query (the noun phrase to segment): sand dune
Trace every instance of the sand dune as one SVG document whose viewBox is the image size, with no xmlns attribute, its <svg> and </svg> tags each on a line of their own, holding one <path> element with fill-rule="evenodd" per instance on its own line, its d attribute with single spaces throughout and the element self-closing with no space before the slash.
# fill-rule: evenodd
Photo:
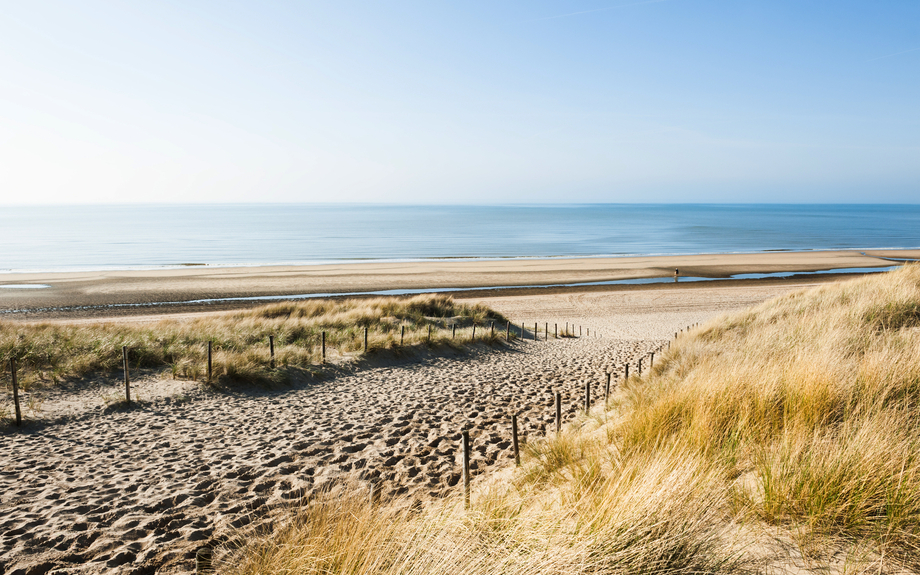
<svg viewBox="0 0 920 575">
<path fill-rule="evenodd" d="M 565 413 L 571 418 L 582 401 L 585 381 L 593 383 L 593 397 L 600 397 L 606 372 L 622 373 L 622 366 L 664 343 L 676 330 L 724 311 L 742 308 L 792 288 L 788 286 L 750 286 L 494 298 L 485 301 L 517 322 L 571 323 L 590 330 L 593 337 L 519 342 L 505 349 L 480 347 L 463 356 L 427 357 L 349 372 L 319 383 L 305 381 L 281 391 L 238 390 L 214 394 L 188 382 L 149 377 L 137 382 L 135 392 L 144 402 L 131 409 L 106 407 L 104 399 L 121 393 L 117 374 L 95 387 L 46 393 L 40 411 L 26 413 L 30 421 L 21 432 L 7 426 L 0 436 L 2 467 L 0 474 L 0 561 L 10 573 L 161 573 L 188 572 L 196 549 L 270 524 L 304 496 L 335 485 L 376 483 L 383 495 L 422 501 L 456 491 L 460 475 L 458 442 L 461 429 L 472 430 L 474 476 L 511 462 L 510 411 L 518 410 L 524 439 L 545 434 L 553 425 L 552 393 L 563 392 Z"/>
</svg>

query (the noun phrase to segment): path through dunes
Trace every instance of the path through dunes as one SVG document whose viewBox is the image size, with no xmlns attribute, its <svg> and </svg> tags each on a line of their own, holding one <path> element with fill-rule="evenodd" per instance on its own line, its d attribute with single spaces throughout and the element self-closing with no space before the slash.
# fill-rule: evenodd
<svg viewBox="0 0 920 575">
<path fill-rule="evenodd" d="M 652 350 L 681 328 L 725 310 L 741 308 L 791 288 L 787 286 L 752 290 L 740 288 L 636 292 L 495 298 L 486 302 L 519 323 L 573 323 L 591 329 L 592 337 L 518 343 L 504 352 L 483 347 L 469 355 L 367 369 L 320 383 L 278 392 L 228 394 L 194 393 L 184 397 L 160 398 L 132 410 L 88 410 L 64 422 L 30 426 L 20 433 L 7 427 L 0 437 L 0 561 L 9 572 L 95 573 L 110 570 L 115 573 L 185 572 L 191 569 L 194 551 L 207 542 L 231 536 L 237 528 L 268 524 L 275 513 L 313 491 L 348 479 L 379 482 L 384 493 L 423 499 L 457 490 L 460 430 L 471 428 L 474 476 L 489 467 L 510 462 L 510 408 L 518 408 L 524 437 L 545 433 L 553 421 L 552 392 L 561 391 L 570 417 L 581 403 L 585 381 L 596 384 L 592 395 L 598 398 L 607 372 Z"/>
</svg>

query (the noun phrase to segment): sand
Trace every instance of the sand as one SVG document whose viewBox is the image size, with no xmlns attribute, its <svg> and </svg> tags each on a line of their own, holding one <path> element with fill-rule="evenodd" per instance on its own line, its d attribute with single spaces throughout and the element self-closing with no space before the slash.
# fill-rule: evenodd
<svg viewBox="0 0 920 575">
<path fill-rule="evenodd" d="M 284 390 L 239 389 L 213 393 L 191 382 L 148 374 L 134 385 L 141 404 L 129 410 L 105 404 L 121 394 L 120 374 L 53 392 L 25 394 L 35 409 L 26 409 L 27 425 L 20 431 L 7 426 L 0 433 L 0 560 L 6 575 L 32 573 L 178 573 L 192 571 L 195 549 L 240 537 L 280 520 L 304 498 L 322 489 L 377 487 L 386 496 L 422 502 L 458 492 L 460 430 L 471 429 L 474 478 L 511 464 L 510 412 L 517 410 L 525 442 L 553 430 L 553 392 L 562 392 L 566 417 L 572 419 L 583 400 L 585 382 L 591 382 L 593 397 L 600 397 L 607 372 L 614 372 L 614 385 L 624 366 L 664 344 L 681 328 L 803 286 L 799 285 L 709 285 L 693 289 L 674 287 L 628 291 L 493 297 L 480 299 L 518 322 L 578 325 L 592 337 L 518 342 L 509 346 L 477 346 L 467 354 L 420 355 L 352 370 L 344 365 L 336 376 L 320 382 L 302 381 Z"/>
<path fill-rule="evenodd" d="M 45 284 L 52 287 L 45 289 L 0 289 L 0 318 L 9 320 L 112 316 L 252 307 L 254 302 L 180 303 L 203 299 L 322 293 L 340 293 L 403 289 L 485 288 L 499 286 L 527 286 L 580 283 L 642 278 L 671 278 L 678 267 L 683 276 L 726 278 L 734 274 L 827 270 L 831 269 L 888 266 L 893 262 L 859 251 L 838 251 L 602 258 L 513 259 L 498 260 L 358 263 L 308 266 L 216 268 L 196 267 L 164 270 L 54 273 L 0 273 L 0 284 Z M 920 258 L 919 250 L 895 250 L 878 253 L 883 257 Z M 599 286 L 596 291 L 624 291 L 636 286 Z M 174 302 L 169 306 L 155 305 L 163 302 Z M 504 295 L 524 293 L 519 290 Z"/>
</svg>

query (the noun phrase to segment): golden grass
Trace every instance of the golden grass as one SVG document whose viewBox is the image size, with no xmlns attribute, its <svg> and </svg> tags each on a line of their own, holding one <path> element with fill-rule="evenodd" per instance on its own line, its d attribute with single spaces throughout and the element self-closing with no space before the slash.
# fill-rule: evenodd
<svg viewBox="0 0 920 575">
<path fill-rule="evenodd" d="M 449 296 L 423 295 L 409 298 L 386 298 L 343 300 L 320 300 L 278 303 L 228 314 L 214 314 L 186 321 L 166 320 L 153 324 L 25 324 L 0 321 L 0 360 L 7 366 L 10 358 L 15 358 L 21 367 L 20 382 L 24 387 L 43 382 L 53 383 L 69 377 L 79 377 L 96 370 L 115 370 L 121 367 L 121 348 L 128 345 L 130 367 L 169 368 L 173 376 L 200 379 L 206 375 L 207 342 L 213 341 L 214 377 L 245 381 L 281 381 L 290 376 L 290 369 L 309 369 L 321 362 L 321 336 L 326 331 L 327 359 L 363 353 L 365 326 L 369 331 L 368 352 L 429 344 L 433 346 L 456 345 L 470 342 L 471 325 L 486 326 L 490 321 L 505 322 L 501 315 L 481 305 L 458 304 Z M 476 340 L 492 343 L 498 338 L 480 326 Z M 279 369 L 270 369 L 269 334 L 275 337 L 275 362 Z M 461 326 L 456 340 L 445 326 L 454 323 Z M 428 340 L 428 326 L 432 326 L 432 339 Z"/>
<path fill-rule="evenodd" d="M 241 563 L 228 572 L 239 574 L 286 573 L 361 574 L 422 573 L 724 573 L 794 569 L 790 557 L 765 556 L 752 533 L 778 529 L 804 549 L 836 549 L 837 572 L 920 570 L 920 300 L 920 266 L 906 266 L 900 270 L 791 294 L 716 320 L 679 338 L 643 378 L 633 377 L 618 389 L 599 417 L 582 418 L 576 427 L 526 447 L 523 467 L 508 481 L 498 481 L 474 494 L 471 510 L 463 510 L 454 499 L 434 504 L 418 514 L 401 506 L 370 507 L 360 498 L 318 499 L 304 506 L 292 523 L 261 539 L 234 557 Z"/>
</svg>

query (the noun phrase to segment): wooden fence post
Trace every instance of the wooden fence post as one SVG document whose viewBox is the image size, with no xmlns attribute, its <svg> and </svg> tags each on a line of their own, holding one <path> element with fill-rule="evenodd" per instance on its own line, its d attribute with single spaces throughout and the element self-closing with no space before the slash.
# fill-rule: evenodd
<svg viewBox="0 0 920 575">
<path fill-rule="evenodd" d="M 606 403 L 609 399 L 609 395 L 611 380 L 611 374 L 609 371 L 607 374 L 605 389 L 605 401 Z"/>
<path fill-rule="evenodd" d="M 403 324 L 401 327 L 401 334 L 400 345 L 402 346 L 404 342 L 405 327 Z"/>
<path fill-rule="evenodd" d="M 555 324 L 554 325 L 554 338 L 558 339 L 558 323 L 557 323 Z"/>
<path fill-rule="evenodd" d="M 641 379 L 642 371 L 642 357 L 640 357 L 638 361 L 638 375 Z"/>
<path fill-rule="evenodd" d="M 452 327 L 452 339 L 455 339 L 456 333 L 456 324 L 453 324 Z"/>
<path fill-rule="evenodd" d="M 325 363 L 326 359 L 326 333 L 324 330 L 322 333 L 322 363 Z"/>
<path fill-rule="evenodd" d="M 274 349 L 274 336 L 269 334 L 270 354 L 270 368 L 273 369 L 275 368 Z"/>
<path fill-rule="evenodd" d="M 364 328 L 364 353 L 368 353 L 368 328 L 366 325 Z M 429 326 L 429 341 L 430 339 L 430 324 Z"/>
<path fill-rule="evenodd" d="M 125 393 L 126 403 L 131 404 L 130 391 L 129 366 L 128 359 L 127 346 L 123 346 L 122 350 L 123 352 L 123 361 L 124 375 Z"/>
<path fill-rule="evenodd" d="M 534 337 L 534 341 L 538 341 L 538 324 L 539 323 L 535 322 Z"/>
<path fill-rule="evenodd" d="M 590 380 L 587 380 L 585 386 L 585 413 L 588 414 L 590 410 Z"/>
<path fill-rule="evenodd" d="M 464 503 L 467 510 L 470 506 L 470 471 L 469 467 L 470 459 L 470 444 L 469 431 L 465 430 L 462 433 L 463 463 L 463 467 L 462 474 L 464 494 Z"/>
<path fill-rule="evenodd" d="M 549 322 L 545 323 L 545 331 L 544 329 L 545 337 L 545 341 L 548 341 L 549 337 L 548 332 L 548 323 Z"/>
<path fill-rule="evenodd" d="M 556 431 L 557 435 L 561 432 L 561 396 L 560 392 L 555 392 L 555 413 Z"/>
<path fill-rule="evenodd" d="M 475 322 L 472 327 L 472 332 L 471 341 L 474 341 L 475 339 L 475 335 L 476 327 Z"/>
<path fill-rule="evenodd" d="M 653 366 L 654 362 L 654 360 L 655 352 L 651 352 L 650 357 L 649 369 L 651 370 Z"/>
<path fill-rule="evenodd" d="M 14 404 L 16 425 L 17 427 L 21 426 L 22 420 L 18 385 L 16 359 L 10 358 L 10 364 L 11 374 Z"/>
<path fill-rule="evenodd" d="M 625 370 L 624 381 L 629 379 L 629 365 L 627 362 L 625 365 Z"/>
<path fill-rule="evenodd" d="M 517 413 L 512 414 L 512 440 L 514 456 L 516 466 L 520 466 L 519 444 L 518 433 L 518 428 Z"/>
<path fill-rule="evenodd" d="M 208 345 L 207 371 L 207 381 L 210 382 L 212 378 L 212 344 L 213 342 L 209 340 Z"/>
</svg>

